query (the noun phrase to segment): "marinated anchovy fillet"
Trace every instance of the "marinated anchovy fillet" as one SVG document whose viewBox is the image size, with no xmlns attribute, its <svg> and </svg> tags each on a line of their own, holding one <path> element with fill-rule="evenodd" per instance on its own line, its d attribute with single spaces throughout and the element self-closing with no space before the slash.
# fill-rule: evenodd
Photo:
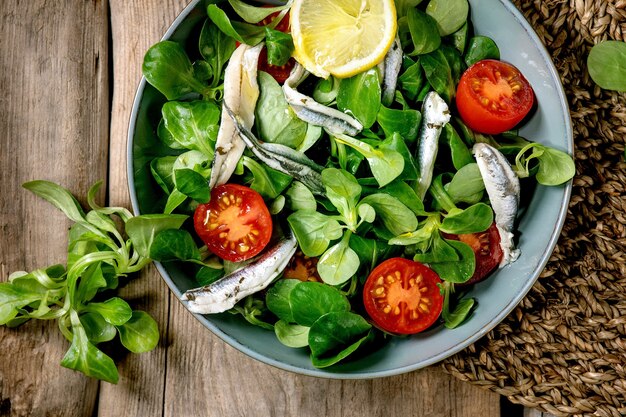
<svg viewBox="0 0 626 417">
<path fill-rule="evenodd" d="M 191 312 L 201 314 L 212 314 L 224 312 L 234 307 L 240 300 L 265 288 L 283 271 L 296 251 L 297 241 L 289 229 L 288 236 L 284 237 L 275 245 L 253 262 L 233 272 L 206 286 L 186 291 L 181 298 Z"/>
<path fill-rule="evenodd" d="M 323 105 L 317 102 L 312 98 L 301 93 L 296 90 L 297 86 L 310 74 L 300 64 L 296 63 L 289 77 L 285 82 L 283 86 L 283 90 L 285 98 L 296 114 L 301 120 L 314 125 L 320 126 L 333 133 L 354 136 L 360 132 L 363 128 L 360 122 L 354 118 L 338 110 Z"/>
<path fill-rule="evenodd" d="M 228 106 L 224 106 L 224 110 L 232 119 L 234 125 L 245 143 L 258 158 L 270 167 L 293 177 L 308 187 L 313 194 L 324 195 L 325 191 L 322 181 L 321 176 L 322 167 L 310 159 L 303 153 L 281 144 L 265 143 L 261 143 L 248 128 L 244 126 L 238 116 L 231 112 Z"/>
<path fill-rule="evenodd" d="M 519 257 L 520 251 L 514 247 L 513 238 L 514 225 L 518 209 L 520 194 L 520 186 L 519 179 L 503 154 L 492 146 L 484 143 L 476 143 L 472 150 L 477 162 L 485 187 L 495 215 L 495 222 L 501 237 L 500 245 L 503 251 L 503 258 L 500 264 L 500 268 L 513 262 Z"/>
<path fill-rule="evenodd" d="M 422 113 L 423 119 L 421 128 L 418 139 L 419 142 L 417 160 L 419 171 L 416 190 L 418 197 L 423 200 L 426 193 L 432 181 L 434 166 L 438 151 L 438 140 L 442 129 L 450 120 L 450 112 L 447 104 L 436 92 L 430 91 L 425 98 L 422 107 Z"/>
<path fill-rule="evenodd" d="M 250 128 L 254 122 L 254 112 L 259 93 L 259 88 L 257 80 L 257 71 L 259 55 L 263 47 L 263 43 L 253 47 L 242 43 L 233 53 L 224 72 L 224 95 L 223 104 L 238 114 L 245 125 Z M 223 110 L 215 148 L 215 152 L 209 184 L 210 188 L 227 182 L 236 168 L 237 163 L 241 157 L 245 148 L 245 144 L 236 129 L 231 118 Z"/>
<path fill-rule="evenodd" d="M 384 106 L 389 106 L 393 101 L 394 97 L 399 73 L 401 69 L 403 53 L 399 37 L 396 37 L 384 60 L 379 64 L 382 69 L 383 78 L 382 83 L 382 97 L 381 101 Z"/>
</svg>

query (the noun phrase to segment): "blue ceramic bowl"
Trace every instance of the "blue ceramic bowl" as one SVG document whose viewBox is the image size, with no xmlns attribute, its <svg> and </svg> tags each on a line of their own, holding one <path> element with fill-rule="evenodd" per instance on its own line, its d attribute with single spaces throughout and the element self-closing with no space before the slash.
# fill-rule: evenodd
<svg viewBox="0 0 626 417">
<path fill-rule="evenodd" d="M 496 272 L 493 276 L 472 288 L 469 295 L 477 299 L 478 306 L 470 320 L 457 328 L 450 330 L 440 326 L 424 333 L 404 338 L 394 338 L 381 348 L 355 360 L 324 369 L 312 367 L 307 350 L 289 348 L 282 345 L 271 332 L 249 324 L 239 317 L 227 313 L 208 316 L 196 316 L 210 331 L 240 351 L 258 360 L 285 370 L 312 376 L 349 379 L 384 377 L 411 371 L 433 364 L 463 349 L 486 334 L 510 313 L 530 289 L 545 266 L 553 250 L 563 224 L 571 191 L 571 183 L 557 187 L 537 186 L 529 201 L 519 225 L 519 244 L 522 254 L 516 262 Z M 521 135 L 572 154 L 573 146 L 571 123 L 566 99 L 557 73 L 549 55 L 529 24 L 515 7 L 508 0 L 470 0 L 472 21 L 477 34 L 489 36 L 499 45 L 502 59 L 518 67 L 534 88 L 538 104 L 537 110 L 521 130 Z M 155 132 L 164 98 L 142 78 L 139 86 L 132 111 L 128 137 L 128 175 L 132 205 L 136 214 L 149 213 L 155 204 L 156 187 L 149 179 L 150 149 L 159 146 Z M 179 15 L 163 38 L 184 42 L 205 19 L 200 0 L 195 0 Z M 180 265 L 156 263 L 157 268 L 172 291 L 178 298 L 187 289 L 197 286 L 193 276 L 186 273 Z"/>
</svg>

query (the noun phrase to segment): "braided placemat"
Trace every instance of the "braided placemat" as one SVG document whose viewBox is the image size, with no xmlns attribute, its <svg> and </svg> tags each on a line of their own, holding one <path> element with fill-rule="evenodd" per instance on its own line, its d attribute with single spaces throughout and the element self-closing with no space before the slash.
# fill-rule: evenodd
<svg viewBox="0 0 626 417">
<path fill-rule="evenodd" d="M 626 95 L 599 89 L 591 80 L 586 69 L 587 56 L 592 45 L 604 39 L 624 40 L 626 29 L 626 0 L 566 0 L 528 1 L 514 0 L 515 4 L 535 29 L 552 56 L 562 80 L 569 103 L 573 124 L 577 173 L 567 217 L 558 245 L 540 279 L 512 314 L 485 337 L 462 352 L 443 362 L 443 368 L 454 376 L 507 396 L 511 401 L 559 416 L 626 416 L 626 197 L 626 166 L 624 159 L 626 124 Z"/>
</svg>

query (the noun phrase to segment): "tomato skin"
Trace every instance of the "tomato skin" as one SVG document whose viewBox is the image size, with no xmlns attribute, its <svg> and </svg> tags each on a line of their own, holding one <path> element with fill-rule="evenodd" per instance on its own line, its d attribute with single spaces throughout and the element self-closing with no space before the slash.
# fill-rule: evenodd
<svg viewBox="0 0 626 417">
<path fill-rule="evenodd" d="M 258 66 L 258 70 L 266 72 L 272 76 L 279 84 L 283 84 L 286 81 L 295 65 L 295 61 L 294 58 L 290 58 L 285 65 L 281 66 L 272 65 L 268 63 L 267 58 L 267 49 L 264 47 L 260 53 L 259 58 Z"/>
<path fill-rule="evenodd" d="M 469 67 L 462 75 L 457 88 L 456 105 L 461 118 L 466 125 L 477 132 L 489 134 L 498 134 L 514 128 L 530 111 L 534 103 L 534 92 L 529 83 L 517 68 L 510 64 L 497 60 L 487 59 L 478 62 Z"/>
<path fill-rule="evenodd" d="M 503 254 L 500 244 L 500 234 L 494 222 L 485 232 L 469 234 L 453 235 L 444 233 L 443 236 L 448 239 L 458 240 L 469 245 L 473 249 L 476 259 L 476 267 L 473 275 L 466 283 L 456 285 L 469 285 L 474 284 L 483 280 L 492 272 L 496 269 L 502 260 Z"/>
<path fill-rule="evenodd" d="M 437 320 L 442 310 L 443 300 L 438 284 L 442 282 L 439 277 L 434 271 L 422 264 L 405 258 L 396 257 L 386 260 L 373 269 L 364 285 L 363 294 L 364 306 L 368 314 L 377 326 L 388 332 L 398 334 L 415 334 L 427 329 Z"/>
<path fill-rule="evenodd" d="M 272 233 L 272 221 L 270 213 L 261 196 L 255 191 L 245 186 L 234 184 L 225 184 L 214 187 L 211 191 L 211 198 L 209 202 L 204 204 L 199 204 L 194 213 L 194 227 L 196 232 L 206 245 L 208 249 L 219 257 L 228 261 L 237 262 L 251 258 L 260 253 L 270 240 Z"/>
</svg>

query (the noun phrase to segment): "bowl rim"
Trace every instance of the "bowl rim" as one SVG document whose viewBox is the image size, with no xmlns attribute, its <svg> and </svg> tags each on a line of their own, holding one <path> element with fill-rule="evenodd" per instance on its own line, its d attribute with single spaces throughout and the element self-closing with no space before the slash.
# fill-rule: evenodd
<svg viewBox="0 0 626 417">
<path fill-rule="evenodd" d="M 563 196 L 554 229 L 546 250 L 539 259 L 536 266 L 520 292 L 495 316 L 477 332 L 452 348 L 440 352 L 412 365 L 396 367 L 384 371 L 352 372 L 332 372 L 322 369 L 305 369 L 267 357 L 250 348 L 224 332 L 203 315 L 187 312 L 191 314 L 216 336 L 237 350 L 254 359 L 279 369 L 302 375 L 332 379 L 371 379 L 398 375 L 420 369 L 437 363 L 463 350 L 486 335 L 511 313 L 527 294 L 538 279 L 547 264 L 560 236 L 565 221 L 573 187 L 573 180 L 569 180 L 563 186 Z M 563 120 L 566 136 L 567 153 L 572 156 L 574 146 L 572 122 L 567 98 L 559 75 L 547 49 L 530 24 L 516 7 L 509 0 L 495 0 L 503 6 L 519 23 L 527 33 L 547 67 L 551 79 L 556 80 L 556 91 L 559 101 L 563 106 Z M 137 117 L 147 81 L 142 75 L 134 97 L 128 126 L 126 155 L 127 159 L 127 174 L 130 199 L 133 212 L 137 215 L 141 214 L 135 188 L 133 164 L 133 146 Z M 175 19 L 160 40 L 168 40 L 184 20 L 204 0 L 192 0 Z M 182 291 L 178 288 L 161 262 L 153 261 L 162 278 L 181 304 Z"/>
</svg>

